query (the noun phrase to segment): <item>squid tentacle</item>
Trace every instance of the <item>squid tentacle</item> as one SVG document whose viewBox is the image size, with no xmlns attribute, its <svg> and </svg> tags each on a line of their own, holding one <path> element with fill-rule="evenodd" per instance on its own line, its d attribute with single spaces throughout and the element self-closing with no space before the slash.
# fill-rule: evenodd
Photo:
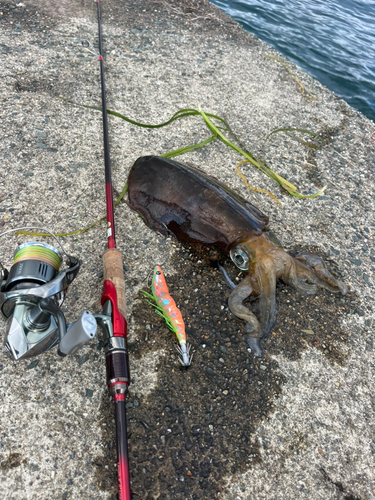
<svg viewBox="0 0 375 500">
<path fill-rule="evenodd" d="M 300 292 L 307 295 L 316 294 L 318 287 L 316 281 L 316 276 L 312 270 L 291 256 L 288 256 L 289 260 L 288 264 L 282 276 L 283 281 L 290 284 L 296 288 Z"/>
<path fill-rule="evenodd" d="M 313 270 L 317 284 L 329 290 L 334 293 L 338 293 L 341 292 L 343 296 L 347 293 L 348 289 L 346 285 L 342 282 L 333 277 L 331 273 L 328 270 L 325 263 L 322 258 L 317 255 L 311 254 L 307 252 L 302 252 L 295 257 L 296 260 L 301 263 Z"/>
<path fill-rule="evenodd" d="M 248 297 L 249 297 L 253 290 L 251 283 L 250 276 L 246 276 L 241 282 L 232 292 L 228 300 L 228 306 L 230 311 L 237 317 L 244 320 L 246 324 L 246 332 L 250 334 L 247 338 L 247 342 L 255 357 L 262 357 L 262 349 L 260 343 L 260 339 L 263 335 L 261 325 L 256 317 L 247 307 L 243 305 L 243 301 Z"/>
<path fill-rule="evenodd" d="M 234 290 L 237 286 L 230 278 L 227 272 L 223 266 L 222 267 L 219 261 L 217 263 L 218 268 L 221 272 L 226 282 L 231 289 Z"/>
<path fill-rule="evenodd" d="M 246 276 L 241 282 L 232 292 L 228 300 L 228 306 L 232 314 L 246 322 L 246 331 L 252 334 L 253 337 L 262 338 L 262 333 L 261 326 L 258 320 L 255 316 L 247 307 L 243 305 L 243 301 L 248 297 L 249 297 L 253 290 L 249 276 Z"/>
<path fill-rule="evenodd" d="M 275 323 L 277 318 L 276 282 L 277 278 L 274 263 L 272 259 L 267 259 L 262 261 L 256 266 L 254 275 L 256 275 L 259 285 L 260 291 L 260 295 L 256 305 L 257 315 L 262 328 L 262 336 L 264 337 L 268 335 Z"/>
<path fill-rule="evenodd" d="M 290 256 L 289 264 L 283 274 L 282 279 L 291 284 L 301 292 L 305 294 L 314 294 L 317 292 L 318 286 L 326 289 L 334 293 L 342 293 L 344 296 L 347 292 L 347 286 L 343 283 L 333 277 L 328 270 L 323 260 L 318 256 L 307 253 L 301 253 L 294 258 Z"/>
</svg>

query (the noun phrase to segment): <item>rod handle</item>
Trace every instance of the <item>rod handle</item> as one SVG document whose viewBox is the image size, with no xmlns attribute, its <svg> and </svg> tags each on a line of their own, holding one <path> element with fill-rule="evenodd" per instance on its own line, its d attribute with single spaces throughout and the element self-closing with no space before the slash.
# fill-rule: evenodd
<svg viewBox="0 0 375 500">
<path fill-rule="evenodd" d="M 125 287 L 123 267 L 122 257 L 122 253 L 118 249 L 112 248 L 114 249 L 108 249 L 104 252 L 103 257 L 104 276 L 104 280 L 108 280 L 112 282 L 115 287 L 117 295 L 117 306 L 119 311 L 125 319 L 126 317 L 126 304 Z"/>
</svg>

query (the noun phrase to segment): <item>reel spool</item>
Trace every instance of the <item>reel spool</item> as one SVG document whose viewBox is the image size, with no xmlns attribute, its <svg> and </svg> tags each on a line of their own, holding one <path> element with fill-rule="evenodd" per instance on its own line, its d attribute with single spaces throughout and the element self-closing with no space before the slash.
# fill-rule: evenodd
<svg viewBox="0 0 375 500">
<path fill-rule="evenodd" d="M 8 291 L 15 289 L 29 288 L 31 284 L 36 284 L 41 285 L 53 280 L 60 269 L 61 261 L 58 250 L 52 246 L 45 243 L 37 242 L 30 242 L 20 245 L 17 249 L 14 256 L 14 261 L 6 281 L 5 290 Z"/>
<path fill-rule="evenodd" d="M 59 355 L 74 354 L 82 345 L 95 336 L 97 326 L 95 318 L 89 311 L 85 311 L 77 321 L 67 326 L 64 315 L 60 308 L 65 298 L 68 287 L 77 275 L 80 267 L 79 260 L 66 254 L 68 258 L 68 268 L 60 272 L 61 258 L 59 251 L 54 247 L 43 242 L 33 242 L 21 244 L 15 251 L 13 264 L 9 272 L 4 267 L 0 271 L 2 282 L 0 289 L 0 311 L 7 321 L 7 333 L 5 337 L 5 346 L 16 360 L 38 355 L 60 343 Z"/>
</svg>

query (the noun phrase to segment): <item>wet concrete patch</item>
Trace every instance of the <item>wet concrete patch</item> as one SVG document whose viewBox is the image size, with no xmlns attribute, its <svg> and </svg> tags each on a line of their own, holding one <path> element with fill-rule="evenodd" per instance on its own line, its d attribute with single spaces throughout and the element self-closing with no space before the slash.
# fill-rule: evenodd
<svg viewBox="0 0 375 500">
<path fill-rule="evenodd" d="M 173 264 L 178 273 L 167 277 L 168 288 L 185 319 L 188 341 L 192 344 L 194 355 L 192 366 L 187 370 L 180 368 L 174 347 L 176 340 L 165 324 L 144 299 L 138 298 L 132 314 L 135 323 L 144 327 L 139 330 L 138 341 L 131 346 L 130 352 L 136 359 L 153 350 L 162 348 L 168 354 L 159 361 L 157 386 L 148 397 L 139 403 L 136 395 L 137 387 L 131 386 L 128 400 L 129 448 L 133 492 L 136 498 L 183 499 L 217 498 L 218 493 L 225 490 L 226 478 L 231 477 L 235 482 L 236 476 L 260 462 L 260 451 L 256 431 L 257 425 L 272 413 L 275 399 L 281 394 L 285 379 L 274 356 L 282 355 L 291 360 L 296 360 L 309 345 L 317 348 L 334 363 L 343 363 L 346 355 L 347 334 L 340 330 L 340 314 L 347 314 L 355 298 L 349 294 L 345 299 L 321 290 L 316 296 L 306 297 L 279 282 L 278 286 L 279 316 L 271 335 L 264 342 L 265 357 L 257 359 L 247 350 L 243 326 L 228 310 L 227 301 L 230 291 L 218 270 L 213 267 L 214 260 L 223 256 L 216 250 L 200 247 L 184 247 L 174 259 Z M 115 497 L 116 477 L 114 440 L 113 407 L 107 400 L 101 406 L 101 418 L 105 455 L 94 463 L 97 469 L 98 483 Z M 298 437 L 291 445 L 291 453 L 306 446 L 304 435 Z M 242 278 L 228 260 L 226 266 L 233 280 Z"/>
<path fill-rule="evenodd" d="M 330 484 L 336 489 L 338 494 L 341 496 L 342 500 L 361 500 L 361 497 L 354 494 L 346 489 L 341 482 L 335 481 L 330 477 L 326 470 L 322 468 L 321 471 L 323 477 L 326 482 Z"/>
<path fill-rule="evenodd" d="M 10 453 L 9 456 L 0 462 L 0 469 L 3 471 L 16 468 L 27 462 L 27 460 L 21 453 L 13 452 L 15 453 Z"/>
<path fill-rule="evenodd" d="M 277 355 L 281 354 L 292 361 L 300 358 L 300 353 L 308 347 L 314 347 L 324 354 L 331 362 L 341 364 L 345 361 L 348 351 L 347 345 L 349 340 L 349 335 L 342 327 L 342 319 L 348 315 L 355 314 L 362 314 L 357 296 L 350 291 L 344 296 L 319 289 L 317 294 L 307 296 L 299 293 L 291 287 L 286 285 L 279 281 L 277 285 L 278 311 L 278 318 L 271 335 L 264 342 L 265 348 L 271 354 Z M 332 274 L 339 280 L 345 281 L 338 265 L 333 262 L 316 247 L 305 248 L 296 247 L 289 252 L 293 255 L 306 250 L 323 258 Z"/>
</svg>

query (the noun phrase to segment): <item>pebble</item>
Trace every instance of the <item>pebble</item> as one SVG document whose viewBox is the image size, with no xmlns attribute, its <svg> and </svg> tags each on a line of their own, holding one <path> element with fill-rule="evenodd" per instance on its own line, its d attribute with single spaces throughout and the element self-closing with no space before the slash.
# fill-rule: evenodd
<svg viewBox="0 0 375 500">
<path fill-rule="evenodd" d="M 223 393 L 224 395 L 228 395 L 228 390 L 224 390 Z"/>
<path fill-rule="evenodd" d="M 364 281 L 370 286 L 372 286 L 372 284 L 368 275 L 367 274 L 363 274 L 363 276 L 362 276 Z"/>
<path fill-rule="evenodd" d="M 87 360 L 88 362 L 89 356 L 89 354 L 87 353 L 83 355 L 78 359 L 78 363 L 80 366 L 83 365 Z"/>
<path fill-rule="evenodd" d="M 27 366 L 27 369 L 32 369 L 36 367 L 39 363 L 40 360 L 38 359 L 33 361 Z"/>
<path fill-rule="evenodd" d="M 215 371 L 211 368 L 210 367 L 206 367 L 204 370 L 206 374 L 208 374 L 210 376 L 216 376 L 216 375 Z"/>
<path fill-rule="evenodd" d="M 87 397 L 91 398 L 93 395 L 93 390 L 89 389 L 86 389 L 86 397 Z"/>
<path fill-rule="evenodd" d="M 358 259 L 348 259 L 350 262 L 357 266 L 360 266 L 362 263 L 362 261 Z"/>
<path fill-rule="evenodd" d="M 223 345 L 220 345 L 219 348 L 220 352 L 224 354 L 227 352 L 227 347 Z"/>
</svg>

